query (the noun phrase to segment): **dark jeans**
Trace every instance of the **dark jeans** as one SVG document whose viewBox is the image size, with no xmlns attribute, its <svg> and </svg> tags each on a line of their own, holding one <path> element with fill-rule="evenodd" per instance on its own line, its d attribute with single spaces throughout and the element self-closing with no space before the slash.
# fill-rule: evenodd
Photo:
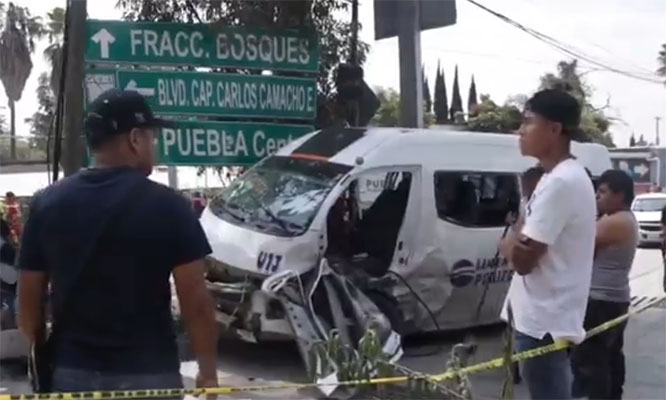
<svg viewBox="0 0 666 400">
<path fill-rule="evenodd" d="M 520 365 L 521 376 L 527 384 L 531 399 L 538 400 L 571 399 L 571 370 L 569 358 L 567 350 L 561 350 L 523 361 Z M 551 344 L 553 343 L 553 339 L 549 334 L 541 339 L 531 337 L 516 331 L 516 351 L 520 352 Z"/>
<path fill-rule="evenodd" d="M 573 350 L 572 361 L 572 368 L 574 375 L 573 391 L 575 396 L 580 397 L 586 396 L 590 399 L 621 399 L 623 392 L 622 388 L 625 380 L 625 366 L 623 350 L 623 336 L 626 325 L 626 321 L 618 326 L 594 336 L 583 342 Z M 585 329 L 589 330 L 609 320 L 615 319 L 628 311 L 629 303 L 618 303 L 589 299 L 584 324 Z"/>
<path fill-rule="evenodd" d="M 127 390 L 156 389 L 178 389 L 183 387 L 182 378 L 178 372 L 172 373 L 144 374 L 106 374 L 101 372 L 64 368 L 56 368 L 54 372 L 53 381 L 53 392 L 75 392 L 96 391 Z M 179 397 L 163 397 L 168 399 L 181 398 Z"/>
</svg>

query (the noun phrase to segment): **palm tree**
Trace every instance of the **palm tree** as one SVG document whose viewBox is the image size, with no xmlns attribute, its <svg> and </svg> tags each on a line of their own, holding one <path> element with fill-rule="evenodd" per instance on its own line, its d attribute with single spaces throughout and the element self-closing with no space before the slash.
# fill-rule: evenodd
<svg viewBox="0 0 666 400">
<path fill-rule="evenodd" d="M 61 72 L 62 52 L 62 47 L 65 23 L 65 10 L 60 7 L 56 7 L 46 14 L 48 19 L 45 25 L 45 32 L 49 41 L 49 46 L 43 51 L 44 57 L 51 63 L 50 85 L 52 92 L 57 96 Z"/>
<path fill-rule="evenodd" d="M 16 156 L 15 104 L 21 97 L 23 89 L 32 69 L 32 64 L 30 54 L 35 50 L 35 39 L 41 38 L 44 33 L 39 16 L 34 18 L 26 7 L 16 6 L 11 2 L 6 6 L 0 2 L 0 28 L 2 32 L 0 36 L 0 77 L 8 99 L 8 104 L 10 111 L 10 156 L 13 160 Z"/>
<path fill-rule="evenodd" d="M 666 77 L 666 43 L 661 45 L 663 46 L 662 47 L 659 53 L 658 62 L 659 64 L 659 68 L 657 70 L 657 74 L 661 76 Z"/>
<path fill-rule="evenodd" d="M 0 113 L 0 136 L 5 134 L 7 133 L 7 129 L 6 124 L 7 123 L 5 114 L 4 113 L 4 108 L 6 107 L 0 106 L 0 111 L 3 113 Z"/>
</svg>

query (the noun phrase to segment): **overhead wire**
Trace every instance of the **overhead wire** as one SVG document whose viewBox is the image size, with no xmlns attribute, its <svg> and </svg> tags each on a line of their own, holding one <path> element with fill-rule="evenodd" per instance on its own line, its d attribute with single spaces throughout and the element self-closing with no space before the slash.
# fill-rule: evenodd
<svg viewBox="0 0 666 400">
<path fill-rule="evenodd" d="M 648 76 L 654 75 L 654 71 L 650 69 L 643 66 L 637 64 L 632 60 L 623 57 L 622 55 L 616 54 L 612 51 L 606 47 L 592 40 L 584 38 L 580 38 L 588 45 L 594 47 L 600 50 L 609 55 L 613 56 L 620 62 L 624 63 L 624 65 L 630 66 L 640 73 L 650 75 Z M 535 8 L 536 4 L 530 0 L 519 0 L 525 5 L 531 8 Z"/>
<path fill-rule="evenodd" d="M 663 81 L 655 74 L 647 74 L 629 71 L 610 65 L 606 62 L 595 59 L 595 58 L 572 46 L 562 42 L 548 35 L 528 27 L 510 18 L 503 14 L 493 10 L 474 0 L 468 0 L 466 1 L 494 16 L 506 23 L 526 33 L 540 41 L 550 46 L 571 57 L 576 58 L 600 68 L 605 71 L 611 72 L 635 79 L 651 83 L 663 84 Z"/>
</svg>

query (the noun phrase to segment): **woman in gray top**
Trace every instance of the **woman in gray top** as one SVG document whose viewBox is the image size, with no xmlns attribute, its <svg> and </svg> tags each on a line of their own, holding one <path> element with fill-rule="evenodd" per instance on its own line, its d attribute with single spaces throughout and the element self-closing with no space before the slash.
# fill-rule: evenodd
<svg viewBox="0 0 666 400">
<path fill-rule="evenodd" d="M 597 193 L 597 204 L 600 215 L 597 225 L 594 260 L 590 292 L 584 325 L 585 329 L 589 330 L 609 320 L 619 317 L 627 312 L 630 300 L 629 275 L 638 243 L 638 227 L 630 207 L 634 197 L 634 182 L 625 172 L 618 170 L 608 170 L 599 177 Z M 625 375 L 623 349 L 623 336 L 626 322 L 614 328 L 588 339 L 575 348 L 572 358 L 574 377 L 573 393 L 580 397 L 584 396 L 590 399 L 621 399 Z"/>
</svg>

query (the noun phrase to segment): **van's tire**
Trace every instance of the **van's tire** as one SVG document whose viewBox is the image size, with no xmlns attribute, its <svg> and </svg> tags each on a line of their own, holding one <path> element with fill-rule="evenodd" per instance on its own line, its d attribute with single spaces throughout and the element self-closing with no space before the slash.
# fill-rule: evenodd
<svg viewBox="0 0 666 400">
<path fill-rule="evenodd" d="M 405 323 L 404 316 L 396 300 L 388 294 L 376 290 L 372 290 L 365 293 L 368 298 L 373 301 L 382 313 L 386 316 L 390 323 L 393 330 L 398 334 L 403 335 L 405 331 Z"/>
</svg>

